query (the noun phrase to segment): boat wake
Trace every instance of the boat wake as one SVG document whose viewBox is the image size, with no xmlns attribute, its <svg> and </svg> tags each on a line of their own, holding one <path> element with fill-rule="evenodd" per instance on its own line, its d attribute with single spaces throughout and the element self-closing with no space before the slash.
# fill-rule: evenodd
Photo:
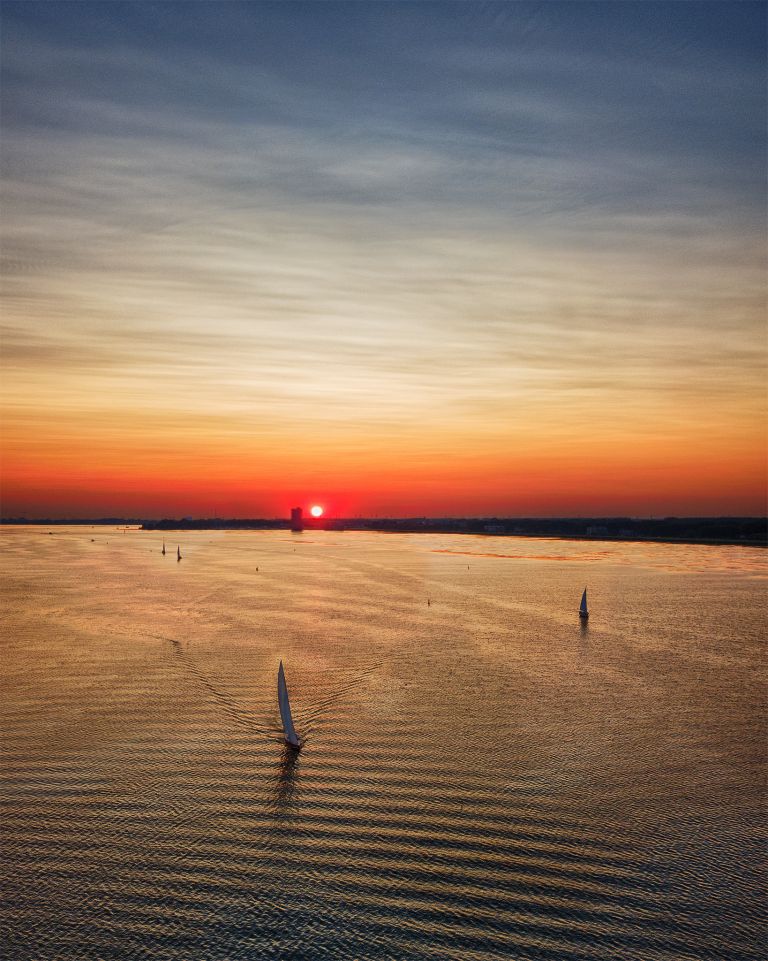
<svg viewBox="0 0 768 961">
<path fill-rule="evenodd" d="M 241 726 L 252 732 L 272 737 L 276 736 L 276 728 L 267 728 L 258 724 L 252 714 L 242 709 L 234 697 L 215 685 L 205 673 L 200 669 L 179 640 L 155 635 L 150 635 L 171 644 L 174 654 L 179 660 L 185 671 L 197 681 L 219 705 L 225 713 Z"/>
<path fill-rule="evenodd" d="M 148 635 L 169 644 L 174 656 L 185 672 L 197 682 L 226 714 L 240 726 L 251 732 L 268 737 L 272 740 L 283 740 L 283 733 L 277 724 L 271 725 L 259 722 L 253 713 L 243 709 L 240 702 L 231 694 L 216 684 L 199 666 L 180 640 L 162 635 L 152 634 Z M 303 704 L 299 708 L 297 718 L 301 728 L 302 743 L 309 739 L 313 731 L 328 715 L 331 708 L 357 690 L 365 679 L 379 671 L 384 664 L 384 660 L 378 660 L 363 669 L 347 673 L 341 684 L 318 700 Z"/>
<path fill-rule="evenodd" d="M 302 716 L 309 722 L 320 719 L 327 713 L 327 709 L 359 687 L 360 682 L 380 669 L 385 661 L 379 661 L 366 669 L 349 676 L 343 685 L 319 700 L 309 705 L 308 709 L 304 711 Z"/>
</svg>

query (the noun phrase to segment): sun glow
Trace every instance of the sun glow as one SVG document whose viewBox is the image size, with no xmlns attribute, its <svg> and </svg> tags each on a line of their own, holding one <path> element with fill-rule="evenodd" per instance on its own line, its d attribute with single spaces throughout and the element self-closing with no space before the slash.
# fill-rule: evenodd
<svg viewBox="0 0 768 961">
<path fill-rule="evenodd" d="M 322 516 L 323 512 L 323 508 L 319 505 L 315 505 L 311 507 L 310 512 L 313 517 L 318 518 Z"/>
</svg>

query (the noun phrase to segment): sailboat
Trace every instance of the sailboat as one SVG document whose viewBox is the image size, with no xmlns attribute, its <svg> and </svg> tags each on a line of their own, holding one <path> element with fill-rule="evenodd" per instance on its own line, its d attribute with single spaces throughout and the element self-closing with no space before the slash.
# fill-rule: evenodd
<svg viewBox="0 0 768 961">
<path fill-rule="evenodd" d="M 161 552 L 164 557 L 166 554 L 166 548 L 165 541 L 163 541 L 162 552 Z"/>
<path fill-rule="evenodd" d="M 586 620 L 589 618 L 589 614 L 587 604 L 587 590 L 585 587 L 582 597 L 579 610 L 579 616 L 582 620 Z"/>
<path fill-rule="evenodd" d="M 280 713 L 283 726 L 285 740 L 287 744 L 296 749 L 300 749 L 301 745 L 293 724 L 285 676 L 282 661 L 280 661 L 278 676 L 278 700 Z"/>
<path fill-rule="evenodd" d="M 180 546 L 177 546 L 177 561 L 179 561 L 183 558 L 182 557 L 180 550 Z"/>
</svg>

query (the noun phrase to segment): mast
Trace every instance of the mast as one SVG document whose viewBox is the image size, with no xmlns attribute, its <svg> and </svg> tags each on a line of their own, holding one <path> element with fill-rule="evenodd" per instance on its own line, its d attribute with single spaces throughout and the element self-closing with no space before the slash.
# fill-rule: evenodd
<svg viewBox="0 0 768 961">
<path fill-rule="evenodd" d="M 296 748 L 300 748 L 300 742 L 295 730 L 293 723 L 282 661 L 280 661 L 278 676 L 278 703 L 286 742 L 291 746 Z"/>
</svg>

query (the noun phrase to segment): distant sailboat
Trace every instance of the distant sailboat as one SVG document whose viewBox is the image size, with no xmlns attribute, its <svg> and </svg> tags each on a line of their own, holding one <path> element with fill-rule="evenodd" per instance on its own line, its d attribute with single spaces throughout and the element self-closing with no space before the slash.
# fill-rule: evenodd
<svg viewBox="0 0 768 961">
<path fill-rule="evenodd" d="M 179 561 L 183 558 L 182 557 L 180 550 L 180 546 L 177 546 L 177 561 Z"/>
<path fill-rule="evenodd" d="M 278 673 L 278 699 L 279 707 L 284 733 L 286 743 L 295 748 L 299 749 L 301 745 L 293 724 L 291 713 L 289 700 L 283 665 L 281 660 Z"/>
<path fill-rule="evenodd" d="M 585 588 L 583 593 L 579 610 L 579 617 L 584 620 L 588 619 L 589 615 L 587 604 L 587 589 Z"/>
<path fill-rule="evenodd" d="M 166 548 L 165 541 L 163 541 L 162 552 L 161 552 L 164 557 L 166 554 Z"/>
</svg>

